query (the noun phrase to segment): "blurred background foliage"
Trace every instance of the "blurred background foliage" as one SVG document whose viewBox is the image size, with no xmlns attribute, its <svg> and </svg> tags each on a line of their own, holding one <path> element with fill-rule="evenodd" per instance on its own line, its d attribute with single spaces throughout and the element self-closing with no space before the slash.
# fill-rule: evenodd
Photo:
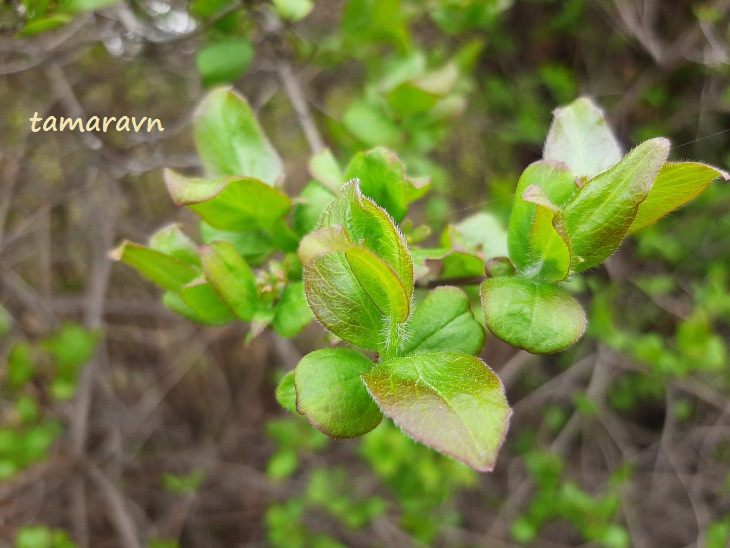
<svg viewBox="0 0 730 548">
<path fill-rule="evenodd" d="M 626 148 L 655 135 L 671 137 L 674 158 L 707 161 L 727 170 L 730 159 L 730 6 L 727 1 L 588 0 L 243 0 L 5 0 L 0 12 L 0 545 L 27 547 L 108 546 L 559 546 L 727 546 L 730 541 L 730 382 L 730 188 L 719 182 L 682 211 L 635 236 L 606 265 L 572 281 L 573 289 L 590 312 L 589 337 L 565 353 L 537 358 L 490 338 L 481 357 L 502 376 L 516 414 L 494 474 L 478 474 L 411 441 L 388 423 L 358 441 L 332 441 L 276 406 L 274 384 L 304 353 L 327 343 L 325 333 L 313 324 L 291 343 L 266 333 L 246 345 L 243 325 L 201 328 L 162 308 L 156 290 L 121 265 L 111 266 L 106 254 L 122 237 L 139 241 L 167 222 L 193 226 L 193 218 L 172 206 L 161 179 L 162 166 L 197 169 L 190 128 L 192 111 L 208 87 L 232 83 L 248 97 L 286 163 L 288 191 L 298 193 L 307 182 L 309 152 L 328 145 L 343 165 L 357 151 L 384 144 L 399 154 L 413 175 L 432 175 L 436 192 L 415 209 L 414 221 L 437 230 L 483 209 L 505 223 L 518 174 L 540 154 L 553 108 L 586 93 L 601 103 Z M 163 120 L 164 133 L 32 133 L 28 118 L 38 116 L 148 116 Z"/>
</svg>

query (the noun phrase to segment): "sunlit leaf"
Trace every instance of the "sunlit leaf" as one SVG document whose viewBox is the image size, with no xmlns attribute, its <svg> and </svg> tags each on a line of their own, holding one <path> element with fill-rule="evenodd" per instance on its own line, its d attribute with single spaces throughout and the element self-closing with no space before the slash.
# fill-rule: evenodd
<svg viewBox="0 0 730 548">
<path fill-rule="evenodd" d="M 210 180 L 193 177 L 187 177 L 168 169 L 164 173 L 166 184 L 174 202 L 178 205 L 187 206 L 213 227 L 223 230 L 238 232 L 258 229 L 273 230 L 277 222 L 289 212 L 290 200 L 285 194 L 256 179 L 248 178 L 226 178 Z"/>
<path fill-rule="evenodd" d="M 283 408 L 294 413 L 298 413 L 296 405 L 296 392 L 294 378 L 294 371 L 292 370 L 287 373 L 281 380 L 277 386 L 275 395 L 278 402 Z"/>
<path fill-rule="evenodd" d="M 627 234 L 631 234 L 655 223 L 662 217 L 695 199 L 706 189 L 711 181 L 719 177 L 726 181 L 730 180 L 730 174 L 708 165 L 688 162 L 680 163 L 667 163 L 662 166 L 655 180 L 647 197 L 640 205 L 637 214 L 628 230 Z"/>
<path fill-rule="evenodd" d="M 254 274 L 249 266 L 229 242 L 220 241 L 201 248 L 201 256 L 207 279 L 215 291 L 240 320 L 251 321 L 258 307 L 259 299 Z"/>
<path fill-rule="evenodd" d="M 183 300 L 195 313 L 200 318 L 206 323 L 213 325 L 221 325 L 233 321 L 236 317 L 231 309 L 223 302 L 210 283 L 204 280 L 197 280 L 185 286 L 180 290 L 180 294 Z"/>
<path fill-rule="evenodd" d="M 149 242 L 151 248 L 176 258 L 189 264 L 194 267 L 201 268 L 201 261 L 198 252 L 198 247 L 181 229 L 181 225 L 177 224 L 173 224 L 163 228 L 154 233 L 150 238 Z"/>
<path fill-rule="evenodd" d="M 522 271 L 530 268 L 535 262 L 531 245 L 531 234 L 537 209 L 537 205 L 522 198 L 527 187 L 534 186 L 541 188 L 550 202 L 560 208 L 578 190 L 574 177 L 563 163 L 543 160 L 532 164 L 525 169 L 520 178 L 517 186 L 508 228 L 508 241 L 509 257 L 517 268 Z"/>
<path fill-rule="evenodd" d="M 511 412 L 507 403 L 503 387 L 497 376 L 480 360 L 473 356 L 456 352 L 430 352 L 386 361 L 363 375 L 366 385 L 384 413 L 416 440 L 453 457 L 480 471 L 490 471 L 494 466 L 499 448 L 503 442 Z"/>
<path fill-rule="evenodd" d="M 334 197 L 333 193 L 320 183 L 313 181 L 306 186 L 302 191 L 299 202 L 294 205 L 292 226 L 296 233 L 303 235 L 307 234 L 313 230 L 326 207 L 327 207 Z"/>
<path fill-rule="evenodd" d="M 529 277 L 535 277 L 551 283 L 565 279 L 570 272 L 571 260 L 571 251 L 562 211 L 549 200 L 541 188 L 533 185 L 527 188 L 523 194 L 523 200 L 536 204 L 536 210 L 528 238 L 529 264 L 523 267 L 524 274 Z"/>
<path fill-rule="evenodd" d="M 607 170 L 620 161 L 622 157 L 621 147 L 606 122 L 602 111 L 589 98 L 579 98 L 569 105 L 555 110 L 553 122 L 546 140 L 543 157 L 548 160 L 564 163 L 575 177 L 591 178 Z"/>
<path fill-rule="evenodd" d="M 311 175 L 323 185 L 332 191 L 337 191 L 346 180 L 344 175 L 335 157 L 329 149 L 326 149 L 312 156 L 309 162 L 309 170 Z"/>
<path fill-rule="evenodd" d="M 346 180 L 359 179 L 361 192 L 389 213 L 396 222 L 400 222 L 405 216 L 408 211 L 406 193 L 408 184 L 405 174 L 405 169 L 402 163 L 394 153 L 382 147 L 378 147 L 367 152 L 361 152 L 354 157 L 348 166 L 345 175 Z"/>
<path fill-rule="evenodd" d="M 233 83 L 245 73 L 254 55 L 254 48 L 249 40 L 241 38 L 234 38 L 206 44 L 198 52 L 196 59 L 196 66 L 202 78 L 203 84 L 207 87 Z"/>
<path fill-rule="evenodd" d="M 211 91 L 198 108 L 194 120 L 194 131 L 198 152 L 208 177 L 217 178 L 230 176 L 254 178 L 272 186 L 282 179 L 284 175 L 282 162 L 264 133 L 247 101 L 241 96 L 225 87 Z"/>
<path fill-rule="evenodd" d="M 163 288 L 177 293 L 183 286 L 191 282 L 199 275 L 200 271 L 184 261 L 156 250 L 139 245 L 125 240 L 118 248 L 111 252 L 110 257 L 114 260 L 121 261 L 135 268 L 144 276 Z"/>
<path fill-rule="evenodd" d="M 647 141 L 636 147 L 611 169 L 586 182 L 578 192 L 563 209 L 565 222 L 572 253 L 571 264 L 573 271 L 579 272 L 595 266 L 603 262 L 618 248 L 634 218 L 640 205 L 646 198 L 657 175 L 669 152 L 669 142 L 661 137 Z"/>
</svg>

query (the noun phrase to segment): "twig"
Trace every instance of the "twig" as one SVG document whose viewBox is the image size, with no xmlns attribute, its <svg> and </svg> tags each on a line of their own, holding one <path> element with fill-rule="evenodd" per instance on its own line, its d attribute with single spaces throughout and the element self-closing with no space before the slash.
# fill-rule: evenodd
<svg viewBox="0 0 730 548">
<path fill-rule="evenodd" d="M 27 141 L 23 140 L 21 145 L 15 150 L 4 155 L 0 151 L 0 159 L 5 160 L 5 169 L 2 175 L 2 179 L 4 184 L 0 198 L 0 249 L 2 249 L 5 227 L 15 187 L 17 185 L 18 177 L 27 146 Z"/>
<path fill-rule="evenodd" d="M 322 152 L 325 148 L 323 140 L 314 122 L 308 105 L 298 80 L 289 62 L 285 60 L 281 60 L 277 62 L 276 67 L 286 93 L 294 109 L 301 127 L 304 133 L 312 152 L 316 154 Z"/>
<path fill-rule="evenodd" d="M 138 540 L 138 536 L 134 522 L 129 512 L 123 496 L 118 489 L 101 470 L 92 463 L 87 463 L 87 467 L 90 477 L 98 486 L 106 498 L 111 510 L 109 518 L 112 520 L 119 535 L 119 541 L 124 548 L 142 548 Z"/>
</svg>

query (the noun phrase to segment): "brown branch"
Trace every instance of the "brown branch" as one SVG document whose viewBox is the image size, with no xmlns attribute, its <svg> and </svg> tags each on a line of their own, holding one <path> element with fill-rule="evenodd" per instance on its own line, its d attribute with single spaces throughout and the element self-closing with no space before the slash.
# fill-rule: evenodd
<svg viewBox="0 0 730 548">
<path fill-rule="evenodd" d="M 291 65 L 287 60 L 281 60 L 276 63 L 276 68 L 283 85 L 286 93 L 294 109 L 298 119 L 299 124 L 303 131 L 312 152 L 315 154 L 322 152 L 325 148 L 324 142 L 315 123 L 298 79 L 295 74 Z"/>
</svg>

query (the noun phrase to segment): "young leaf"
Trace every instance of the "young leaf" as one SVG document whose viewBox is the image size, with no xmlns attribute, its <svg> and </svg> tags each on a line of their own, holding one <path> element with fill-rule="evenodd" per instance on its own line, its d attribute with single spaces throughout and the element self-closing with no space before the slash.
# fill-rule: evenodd
<svg viewBox="0 0 730 548">
<path fill-rule="evenodd" d="M 207 280 L 222 300 L 226 303 L 239 319 L 246 321 L 251 321 L 259 305 L 259 298 L 254 273 L 245 261 L 230 243 L 223 241 L 219 241 L 201 248 L 200 253 Z"/>
<path fill-rule="evenodd" d="M 298 413 L 296 405 L 296 393 L 294 377 L 296 372 L 293 370 L 287 373 L 281 380 L 276 389 L 275 395 L 278 402 L 283 408 L 294 413 Z"/>
<path fill-rule="evenodd" d="M 246 262 L 252 266 L 258 266 L 264 263 L 276 250 L 272 232 L 259 229 L 239 232 L 224 231 L 213 227 L 204 221 L 200 221 L 200 233 L 202 240 L 205 244 L 210 244 L 217 241 L 225 241 L 231 244 L 239 254 L 243 257 Z"/>
<path fill-rule="evenodd" d="M 574 177 L 565 165 L 557 162 L 543 160 L 532 164 L 525 169 L 520 178 L 517 186 L 508 228 L 508 241 L 509 257 L 519 270 L 525 270 L 530 268 L 534 262 L 530 239 L 532 229 L 537 208 L 536 204 L 524 200 L 523 196 L 526 189 L 531 186 L 537 186 L 543 190 L 548 200 L 558 207 L 562 206 L 577 190 Z"/>
<path fill-rule="evenodd" d="M 340 226 L 332 226 L 315 231 L 304 237 L 299 245 L 298 255 L 301 262 L 305 266 L 312 261 L 321 256 L 330 253 L 343 252 L 355 246 L 345 232 L 344 228 Z"/>
<path fill-rule="evenodd" d="M 309 162 L 309 172 L 317 181 L 332 192 L 336 192 L 346 180 L 336 159 L 329 149 L 326 149 L 321 152 L 312 156 Z"/>
<path fill-rule="evenodd" d="M 547 197 L 541 188 L 533 185 L 527 188 L 523 194 L 523 200 L 536 204 L 536 210 L 528 240 L 529 253 L 531 261 L 531 265 L 523 267 L 526 276 L 538 278 L 550 282 L 555 282 L 565 279 L 569 274 L 571 263 L 571 252 L 562 212 Z"/>
<path fill-rule="evenodd" d="M 516 347 L 521 348 L 533 353 L 553 353 L 566 349 L 577 341 L 582 335 L 586 326 L 586 316 L 580 304 L 565 290 L 553 284 L 514 277 L 499 277 L 485 280 L 481 287 L 482 306 L 489 331 L 498 338 Z"/>
<path fill-rule="evenodd" d="M 402 323 L 408 318 L 410 307 L 410 297 L 395 273 L 386 263 L 368 249 L 361 247 L 354 247 L 345 251 L 345 257 L 353 273 L 364 290 L 376 305 L 383 315 L 390 317 L 393 322 Z"/>
<path fill-rule="evenodd" d="M 220 298 L 209 282 L 202 280 L 197 280 L 183 287 L 180 292 L 181 297 L 187 306 L 194 311 L 196 315 L 206 323 L 213 325 L 221 325 L 233 321 L 236 317 L 232 311 Z"/>
<path fill-rule="evenodd" d="M 226 88 L 219 88 L 209 93 L 197 110 L 194 119 L 194 130 L 197 148 L 207 175 L 213 178 L 232 176 L 257 179 L 273 187 L 284 175 L 282 162 L 265 135 L 249 105 L 243 97 Z"/>
<path fill-rule="evenodd" d="M 383 351 L 385 347 L 383 339 L 383 315 L 359 283 L 348 263 L 343 252 L 323 253 L 307 261 L 301 256 L 301 247 L 300 254 L 304 268 L 304 281 L 307 300 L 312 311 L 319 321 L 330 331 L 347 342 L 357 346 Z M 302 247 L 308 244 L 305 238 L 302 243 Z"/>
<path fill-rule="evenodd" d="M 381 146 L 367 152 L 361 152 L 354 157 L 348 166 L 345 175 L 345 180 L 359 179 L 361 192 L 387 211 L 397 223 L 403 220 L 408 211 L 406 199 L 406 189 L 407 185 L 404 166 L 395 154 Z"/>
<path fill-rule="evenodd" d="M 620 161 L 622 157 L 621 147 L 606 123 L 603 112 L 589 98 L 579 98 L 572 103 L 554 111 L 554 118 L 545 143 L 543 159 L 564 163 L 576 178 L 591 178 L 607 170 Z"/>
<path fill-rule="evenodd" d="M 245 73 L 254 56 L 254 49 L 249 39 L 235 38 L 207 44 L 200 48 L 196 58 L 196 66 L 202 78 L 203 85 L 207 87 L 233 83 Z"/>
<path fill-rule="evenodd" d="M 343 123 L 346 129 L 359 140 L 369 146 L 374 146 L 380 144 L 387 146 L 397 145 L 404 137 L 395 123 L 379 108 L 363 100 L 355 100 L 348 108 L 343 117 Z"/>
<path fill-rule="evenodd" d="M 273 230 L 278 221 L 288 213 L 290 208 L 290 200 L 286 195 L 256 179 L 250 178 L 224 178 L 212 180 L 184 176 L 166 168 L 164 175 L 168 189 L 176 205 L 187 206 L 213 227 L 223 230 L 240 232 L 257 229 Z"/>
<path fill-rule="evenodd" d="M 665 163 L 661 168 L 646 199 L 640 205 L 637 214 L 628 230 L 627 235 L 631 234 L 655 223 L 662 217 L 668 214 L 693 200 L 703 192 L 712 180 L 719 178 L 730 181 L 730 174 L 708 165 L 688 162 L 680 163 Z"/>
<path fill-rule="evenodd" d="M 187 235 L 182 232 L 180 224 L 174 224 L 163 228 L 154 233 L 150 238 L 149 242 L 151 248 L 176 258 L 187 263 L 196 268 L 201 268 L 201 263 L 197 246 Z"/>
<path fill-rule="evenodd" d="M 628 153 L 619 163 L 609 170 L 588 181 L 563 209 L 565 222 L 572 253 L 571 264 L 573 271 L 578 272 L 591 268 L 603 262 L 618 248 L 634 218 L 640 205 L 646 198 L 657 175 L 669 152 L 669 142 L 662 138 L 656 138 L 641 144 Z"/>
<path fill-rule="evenodd" d="M 334 194 L 324 186 L 316 181 L 312 181 L 302 190 L 300 202 L 294 205 L 292 226 L 298 235 L 304 235 L 313 231 L 319 219 L 326 208 L 332 201 Z"/>
<path fill-rule="evenodd" d="M 507 256 L 508 252 L 507 237 L 507 232 L 502 222 L 493 215 L 485 212 L 481 212 L 470 216 L 459 222 L 455 227 L 461 235 L 468 246 L 481 252 L 485 260 L 502 256 Z"/>
<path fill-rule="evenodd" d="M 207 323 L 205 319 L 199 316 L 183 299 L 179 292 L 167 291 L 163 295 L 162 300 L 163 304 L 170 310 L 191 321 L 199 323 Z"/>
<path fill-rule="evenodd" d="M 480 471 L 492 471 L 500 447 L 504 439 L 511 411 L 506 400 L 503 387 L 497 376 L 480 360 L 473 356 L 456 352 L 430 352 L 386 361 L 363 375 L 363 380 L 384 413 L 416 440 L 455 458 Z"/>
<path fill-rule="evenodd" d="M 382 413 L 369 394 L 361 377 L 375 366 L 371 361 L 355 350 L 343 348 L 331 348 L 312 352 L 301 359 L 295 370 L 294 379 L 296 394 L 296 408 L 316 428 L 332 438 L 352 438 L 365 434 L 377 426 L 382 421 Z"/>
<path fill-rule="evenodd" d="M 284 19 L 292 21 L 298 21 L 306 17 L 310 13 L 314 6 L 313 0 L 273 0 L 275 8 L 280 16 Z"/>
<path fill-rule="evenodd" d="M 179 292 L 181 288 L 199 276 L 200 271 L 189 264 L 173 256 L 125 240 L 114 250 L 109 254 L 112 260 L 124 262 L 135 268 L 143 275 L 161 287 L 170 291 Z"/>
<path fill-rule="evenodd" d="M 413 262 L 407 246 L 405 238 L 385 211 L 360 192 L 357 181 L 350 181 L 342 187 L 336 198 L 325 210 L 318 224 L 318 228 L 341 226 L 351 241 L 356 242 L 372 251 L 392 268 L 402 283 L 410 300 L 413 286 Z"/>
<path fill-rule="evenodd" d="M 444 286 L 432 290 L 428 295 L 417 307 L 407 325 L 406 341 L 402 350 L 404 355 L 435 351 L 453 350 L 471 354 L 478 354 L 484 346 L 485 336 L 482 326 L 475 320 L 471 310 L 469 298 L 463 291 L 455 287 Z"/>
<path fill-rule="evenodd" d="M 307 302 L 303 282 L 291 282 L 285 288 L 274 310 L 275 314 L 272 323 L 273 327 L 280 336 L 290 338 L 295 336 L 307 326 L 313 318 L 312 313 Z"/>
</svg>

